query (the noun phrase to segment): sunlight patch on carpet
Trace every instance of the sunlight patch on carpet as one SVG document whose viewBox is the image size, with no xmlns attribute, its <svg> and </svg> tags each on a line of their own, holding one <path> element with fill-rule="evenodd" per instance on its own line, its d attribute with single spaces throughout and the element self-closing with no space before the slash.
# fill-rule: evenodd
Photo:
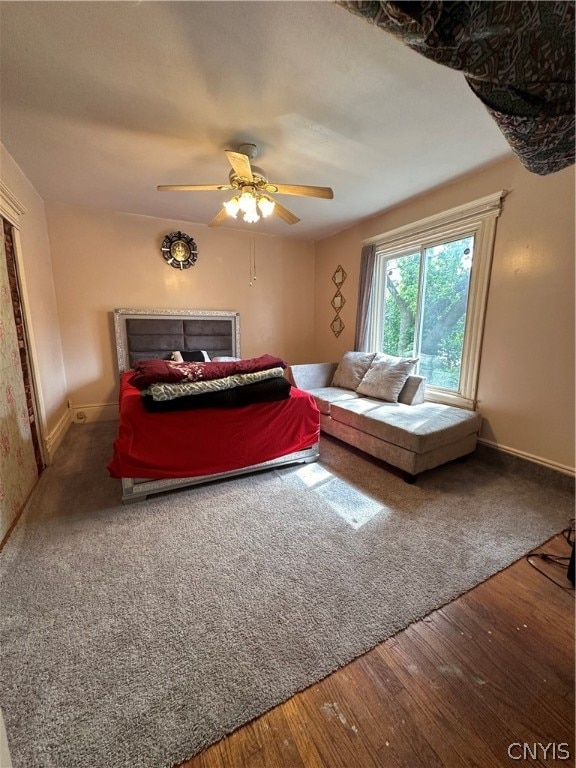
<svg viewBox="0 0 576 768">
<path fill-rule="evenodd" d="M 333 511 L 342 518 L 356 531 L 379 514 L 388 511 L 382 504 L 357 489 L 345 481 L 336 477 L 329 471 L 318 464 L 309 464 L 294 470 L 288 470 L 279 473 L 286 480 L 295 480 L 300 484 L 315 493 L 328 503 Z"/>
<path fill-rule="evenodd" d="M 318 463 L 313 463 L 300 466 L 296 469 L 292 468 L 288 468 L 284 470 L 279 470 L 278 473 L 284 481 L 294 478 L 307 488 L 313 488 L 318 485 L 328 481 L 334 477 L 332 473 L 323 467 Z"/>
<path fill-rule="evenodd" d="M 0 707 L 0 765 L 4 768 L 12 768 L 12 764 L 9 751 L 3 716 L 2 715 L 2 710 Z"/>
<path fill-rule="evenodd" d="M 353 529 L 357 530 L 377 515 L 386 511 L 385 507 L 373 499 L 338 478 L 333 478 L 332 480 L 319 487 L 315 492 L 328 502 L 333 510 L 349 524 Z"/>
</svg>

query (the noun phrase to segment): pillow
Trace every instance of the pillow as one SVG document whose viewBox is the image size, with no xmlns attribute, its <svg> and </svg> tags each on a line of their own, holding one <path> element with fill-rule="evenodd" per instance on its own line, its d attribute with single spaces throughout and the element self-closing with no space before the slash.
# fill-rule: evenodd
<svg viewBox="0 0 576 768">
<path fill-rule="evenodd" d="M 398 402 L 399 395 L 407 379 L 419 358 L 399 358 L 378 353 L 356 390 L 360 394 L 391 402 Z"/>
<path fill-rule="evenodd" d="M 228 356 L 217 356 L 212 358 L 212 362 L 233 362 L 241 360 L 242 359 L 238 357 Z"/>
<path fill-rule="evenodd" d="M 192 350 L 190 351 L 173 351 L 171 358 L 174 362 L 211 362 L 210 358 L 208 354 L 205 350 Z"/>
<path fill-rule="evenodd" d="M 334 374 L 331 384 L 331 386 L 355 390 L 358 386 L 371 365 L 376 353 L 349 351 L 344 354 Z"/>
</svg>

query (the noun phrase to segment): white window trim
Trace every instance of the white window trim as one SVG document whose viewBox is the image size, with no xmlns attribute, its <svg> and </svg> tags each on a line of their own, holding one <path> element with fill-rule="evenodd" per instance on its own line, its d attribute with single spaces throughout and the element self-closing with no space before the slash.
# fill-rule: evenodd
<svg viewBox="0 0 576 768">
<path fill-rule="evenodd" d="M 364 241 L 363 244 L 376 243 L 375 284 L 380 285 L 385 257 L 404 251 L 416 250 L 436 244 L 436 241 L 471 234 L 475 237 L 474 255 L 470 279 L 467 313 L 466 331 L 464 339 L 459 392 L 453 392 L 430 385 L 426 385 L 426 399 L 475 410 L 482 343 L 497 218 L 501 212 L 503 200 L 507 192 L 502 190 L 493 194 L 391 231 Z M 375 291 L 369 310 L 371 318 L 382 317 L 383 294 Z M 371 322 L 370 348 L 377 349 L 378 343 L 375 322 Z"/>
</svg>

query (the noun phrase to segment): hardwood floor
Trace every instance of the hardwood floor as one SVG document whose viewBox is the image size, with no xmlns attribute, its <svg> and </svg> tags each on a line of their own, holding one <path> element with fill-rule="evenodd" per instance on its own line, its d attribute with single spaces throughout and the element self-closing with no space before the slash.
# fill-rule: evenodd
<svg viewBox="0 0 576 768">
<path fill-rule="evenodd" d="M 490 768 L 515 765 L 574 766 L 574 593 L 563 568 L 534 558 L 534 563 L 562 586 L 557 586 L 523 559 L 451 603 L 426 617 L 324 680 L 297 695 L 180 766 L 183 768 Z M 559 535 L 540 549 L 560 555 L 569 555 L 569 544 Z"/>
</svg>

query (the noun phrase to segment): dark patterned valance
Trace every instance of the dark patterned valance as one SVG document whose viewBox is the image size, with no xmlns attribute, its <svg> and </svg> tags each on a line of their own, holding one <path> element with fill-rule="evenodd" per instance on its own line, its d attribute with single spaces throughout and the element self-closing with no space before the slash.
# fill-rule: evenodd
<svg viewBox="0 0 576 768">
<path fill-rule="evenodd" d="M 538 2 L 398 2 L 341 0 L 339 4 L 391 33 L 417 52 L 441 64 L 463 72 L 470 87 L 495 120 L 513 150 L 528 170 L 543 175 L 557 171 L 575 162 L 575 6 L 573 0 Z"/>
</svg>

